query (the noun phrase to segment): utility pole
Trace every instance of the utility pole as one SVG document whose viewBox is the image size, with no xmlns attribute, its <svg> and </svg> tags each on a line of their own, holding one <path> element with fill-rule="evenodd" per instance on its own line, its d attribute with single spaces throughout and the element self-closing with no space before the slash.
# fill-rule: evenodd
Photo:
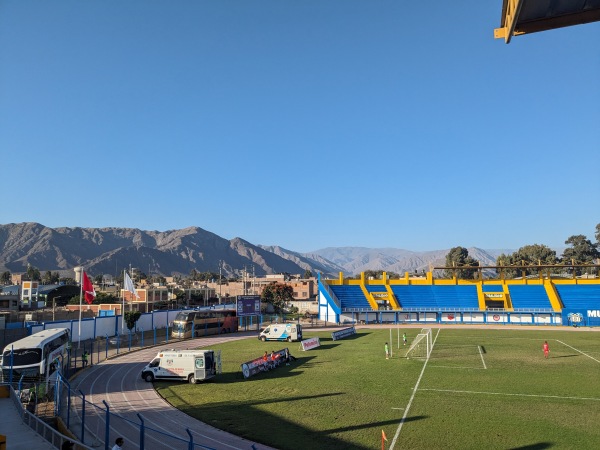
<svg viewBox="0 0 600 450">
<path fill-rule="evenodd" d="M 221 303 L 222 283 L 222 260 L 219 260 L 219 306 Z"/>
</svg>

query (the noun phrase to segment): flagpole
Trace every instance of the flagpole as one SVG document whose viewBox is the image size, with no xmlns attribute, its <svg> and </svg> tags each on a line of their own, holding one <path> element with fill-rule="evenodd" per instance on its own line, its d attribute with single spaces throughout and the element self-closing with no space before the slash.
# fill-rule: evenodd
<svg viewBox="0 0 600 450">
<path fill-rule="evenodd" d="M 80 276 L 80 300 L 79 315 L 78 336 L 78 349 L 80 348 L 81 342 L 81 331 L 82 309 L 83 287 L 83 273 L 84 275 L 83 267 L 81 267 Z"/>
<path fill-rule="evenodd" d="M 124 334 L 124 321 L 125 303 L 124 295 L 125 289 L 125 280 L 126 270 L 124 269 L 123 281 L 122 300 L 122 333 L 120 334 Z"/>
</svg>

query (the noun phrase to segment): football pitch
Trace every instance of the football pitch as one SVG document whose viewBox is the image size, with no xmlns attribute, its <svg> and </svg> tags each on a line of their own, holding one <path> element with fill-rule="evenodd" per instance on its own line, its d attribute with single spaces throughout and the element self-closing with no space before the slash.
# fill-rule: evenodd
<svg viewBox="0 0 600 450">
<path fill-rule="evenodd" d="M 261 342 L 254 338 L 210 347 L 222 351 L 223 371 L 214 381 L 197 385 L 160 382 L 155 384 L 159 393 L 172 404 L 197 419 L 240 436 L 281 449 L 382 449 L 382 436 L 388 438 L 383 443 L 386 449 L 501 449 L 598 448 L 600 441 L 600 332 L 552 328 L 526 329 L 454 328 L 432 327 L 433 349 L 428 359 L 405 358 L 407 347 L 397 340 L 406 331 L 409 345 L 422 328 L 358 328 L 356 335 L 333 342 L 330 332 L 305 330 L 305 338 L 320 337 L 321 347 L 301 352 L 298 343 Z M 239 364 L 258 357 L 265 352 L 286 347 L 298 359 L 289 365 L 243 380 Z M 549 341 L 550 357 L 545 360 L 542 348 L 544 341 Z M 393 355 L 386 361 L 384 343 L 389 342 Z"/>
</svg>

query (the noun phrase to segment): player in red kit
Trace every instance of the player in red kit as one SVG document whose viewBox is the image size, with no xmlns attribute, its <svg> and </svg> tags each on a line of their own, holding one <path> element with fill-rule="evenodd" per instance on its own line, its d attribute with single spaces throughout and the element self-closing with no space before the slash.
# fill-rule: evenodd
<svg viewBox="0 0 600 450">
<path fill-rule="evenodd" d="M 546 359 L 548 359 L 549 355 L 549 346 L 547 341 L 545 341 L 543 345 L 543 351 Z"/>
</svg>

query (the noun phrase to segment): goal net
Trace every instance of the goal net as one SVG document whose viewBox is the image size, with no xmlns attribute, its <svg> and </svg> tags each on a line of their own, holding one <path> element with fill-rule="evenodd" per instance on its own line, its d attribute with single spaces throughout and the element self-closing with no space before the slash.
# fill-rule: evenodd
<svg viewBox="0 0 600 450">
<path fill-rule="evenodd" d="M 411 357 L 416 358 L 428 358 L 430 355 L 433 347 L 432 332 L 430 328 L 422 329 L 420 333 L 416 337 L 413 341 L 407 352 L 406 357 L 409 358 Z"/>
</svg>

